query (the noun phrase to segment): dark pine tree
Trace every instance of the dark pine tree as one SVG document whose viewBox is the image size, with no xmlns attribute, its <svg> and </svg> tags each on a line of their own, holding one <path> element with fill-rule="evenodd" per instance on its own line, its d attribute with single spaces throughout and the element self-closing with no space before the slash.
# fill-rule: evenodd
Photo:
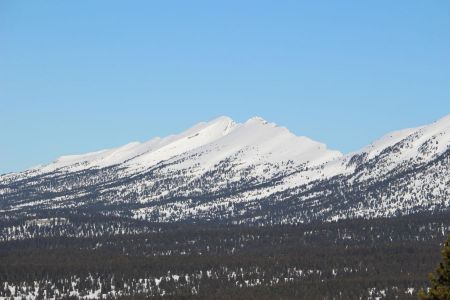
<svg viewBox="0 0 450 300">
<path fill-rule="evenodd" d="M 441 253 L 442 257 L 442 261 L 439 265 L 436 271 L 436 275 L 430 274 L 431 287 L 427 293 L 422 290 L 419 293 L 419 298 L 423 300 L 450 300 L 450 235 L 448 235 L 448 238 Z"/>
</svg>

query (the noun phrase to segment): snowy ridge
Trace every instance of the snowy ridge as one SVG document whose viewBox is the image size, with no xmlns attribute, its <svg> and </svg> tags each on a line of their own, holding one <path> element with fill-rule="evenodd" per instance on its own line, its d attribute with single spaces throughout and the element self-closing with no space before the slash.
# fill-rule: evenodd
<svg viewBox="0 0 450 300">
<path fill-rule="evenodd" d="M 76 171 L 92 168 L 102 168 L 127 162 L 127 166 L 137 166 L 142 165 L 151 166 L 161 161 L 215 140 L 231 132 L 235 128 L 235 124 L 229 117 L 221 117 L 208 122 L 200 123 L 180 134 L 161 138 L 157 137 L 144 143 L 134 142 L 115 149 L 110 149 L 79 155 L 62 156 L 53 162 L 41 168 L 37 168 L 42 172 L 52 172 L 57 170 Z"/>
<path fill-rule="evenodd" d="M 63 156 L 48 165 L 32 169 L 41 173 L 48 173 L 56 171 L 71 172 L 94 168 L 103 168 L 121 164 L 130 172 L 147 169 L 163 161 L 169 160 L 180 155 L 186 155 L 194 157 L 201 157 L 194 163 L 199 163 L 206 168 L 228 157 L 242 152 L 241 160 L 246 164 L 251 164 L 252 160 L 272 162 L 278 162 L 292 160 L 297 163 L 309 162 L 313 164 L 320 164 L 338 157 L 342 156 L 341 152 L 328 150 L 325 145 L 316 142 L 306 137 L 298 137 L 291 133 L 287 129 L 268 122 L 259 117 L 253 117 L 243 124 L 235 123 L 230 117 L 220 117 L 208 122 L 200 123 L 182 133 L 162 138 L 155 138 L 143 143 L 135 142 L 113 149 L 108 149 L 80 155 Z M 179 167 L 186 167 L 186 164 Z"/>
<path fill-rule="evenodd" d="M 423 211 L 436 211 L 450 209 L 450 115 L 428 125 L 392 132 L 358 151 L 344 155 L 337 151 L 327 149 L 326 145 L 302 136 L 296 136 L 287 129 L 256 116 L 243 123 L 237 123 L 227 117 L 220 117 L 208 122 L 202 122 L 179 134 L 153 139 L 143 143 L 135 142 L 116 148 L 79 155 L 64 156 L 47 165 L 22 172 L 0 176 L 0 212 L 17 214 L 68 208 L 82 208 L 108 214 L 123 214 L 165 222 L 184 220 L 218 220 L 241 223 L 267 222 L 274 223 L 304 222 L 315 219 L 332 220 L 354 217 L 392 216 Z"/>
</svg>

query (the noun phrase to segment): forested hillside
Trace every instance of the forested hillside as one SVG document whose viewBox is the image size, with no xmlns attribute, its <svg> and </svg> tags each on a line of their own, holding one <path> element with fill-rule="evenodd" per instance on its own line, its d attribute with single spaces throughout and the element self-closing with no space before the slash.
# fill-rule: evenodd
<svg viewBox="0 0 450 300">
<path fill-rule="evenodd" d="M 424 214 L 388 219 L 383 218 L 368 220 L 363 219 L 347 220 L 337 222 L 271 226 L 267 227 L 177 223 L 164 225 L 130 219 L 96 216 L 80 216 L 68 214 L 54 218 L 5 221 L 1 222 L 0 241 L 0 297 L 33 297 L 37 299 L 54 298 L 59 299 L 96 297 L 128 299 L 162 296 L 166 299 L 357 299 L 395 298 L 402 299 L 416 299 L 418 289 L 427 285 L 427 274 L 433 270 L 439 260 L 439 250 L 450 228 L 450 215 L 446 213 L 436 215 Z"/>
</svg>

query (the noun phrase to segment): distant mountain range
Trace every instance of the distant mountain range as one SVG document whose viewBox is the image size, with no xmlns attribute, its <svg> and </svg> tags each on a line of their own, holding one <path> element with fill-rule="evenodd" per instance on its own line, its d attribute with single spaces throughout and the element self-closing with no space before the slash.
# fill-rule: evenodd
<svg viewBox="0 0 450 300">
<path fill-rule="evenodd" d="M 117 148 L 79 155 L 63 156 L 49 164 L 24 171 L 0 176 L 0 212 L 7 219 L 29 216 L 46 216 L 65 211 L 120 216 L 163 222 L 186 221 L 209 221 L 238 224 L 279 224 L 357 218 L 390 217 L 420 212 L 434 212 L 450 210 L 450 115 L 428 125 L 394 132 L 388 134 L 359 151 L 345 155 L 309 138 L 295 135 L 285 128 L 256 117 L 240 125 L 227 117 L 220 117 L 209 122 L 200 123 L 182 133 L 141 143 L 135 142 Z"/>
</svg>

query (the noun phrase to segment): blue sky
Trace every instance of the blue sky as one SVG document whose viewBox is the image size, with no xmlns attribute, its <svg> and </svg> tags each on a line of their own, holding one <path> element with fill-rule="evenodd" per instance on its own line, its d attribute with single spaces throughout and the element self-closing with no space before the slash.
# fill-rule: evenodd
<svg viewBox="0 0 450 300">
<path fill-rule="evenodd" d="M 87 152 L 178 132 L 198 122 L 225 114 L 240 122 L 256 115 L 289 128 L 292 132 L 324 142 L 331 148 L 346 152 L 358 149 L 389 131 L 428 123 L 450 113 L 450 1 L 220 1 L 7 1 L 0 1 L 0 173 L 21 170 L 40 163 L 47 163 L 61 155 Z"/>
</svg>

